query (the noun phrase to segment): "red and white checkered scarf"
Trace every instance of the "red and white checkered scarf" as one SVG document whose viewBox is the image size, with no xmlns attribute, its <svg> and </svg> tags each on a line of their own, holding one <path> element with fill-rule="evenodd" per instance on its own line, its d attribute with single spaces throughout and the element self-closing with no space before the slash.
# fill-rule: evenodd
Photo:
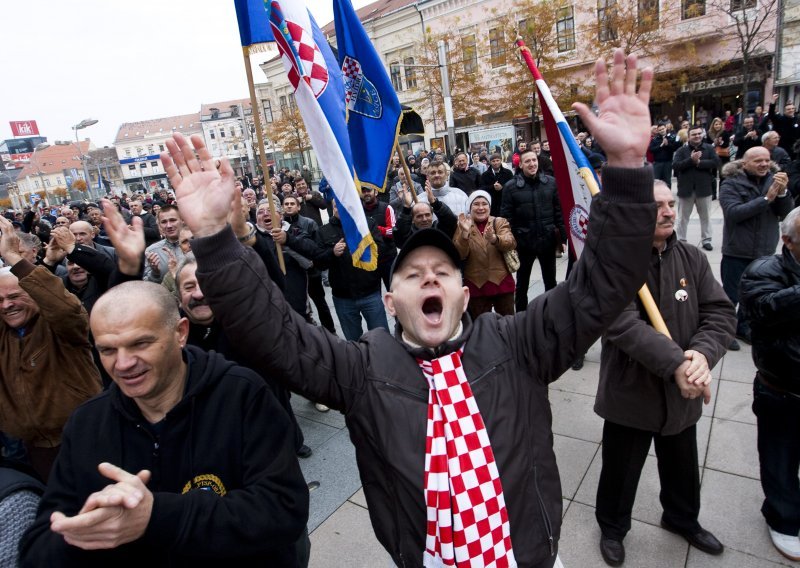
<svg viewBox="0 0 800 568">
<path fill-rule="evenodd" d="M 516 567 L 511 542 L 508 516 L 498 470 L 486 428 L 461 363 L 462 349 L 431 361 L 416 359 L 429 383 L 424 490 L 427 512 L 426 548 L 423 557 L 424 567 L 435 568 L 448 566 L 465 567 Z"/>
</svg>

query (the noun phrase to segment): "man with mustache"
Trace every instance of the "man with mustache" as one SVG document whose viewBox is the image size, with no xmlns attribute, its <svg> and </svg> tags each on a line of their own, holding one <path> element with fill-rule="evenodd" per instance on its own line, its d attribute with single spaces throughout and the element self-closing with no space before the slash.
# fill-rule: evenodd
<svg viewBox="0 0 800 568">
<path fill-rule="evenodd" d="M 597 494 L 596 517 L 601 530 L 600 552 L 608 565 L 619 566 L 624 562 L 625 552 L 622 540 L 631 527 L 631 514 L 639 478 L 651 444 L 654 439 L 661 486 L 661 502 L 664 510 L 661 523 L 665 529 L 683 536 L 691 545 L 710 554 L 721 554 L 724 546 L 698 523 L 700 492 L 696 438 L 696 424 L 702 412 L 702 399 L 707 405 L 711 397 L 711 368 L 723 357 L 736 329 L 734 311 L 721 286 L 715 279 L 706 257 L 699 249 L 678 239 L 675 232 L 675 202 L 670 189 L 662 180 L 654 183 L 654 198 L 659 207 L 647 284 L 665 318 L 671 337 L 662 334 L 651 326 L 640 300 L 633 302 L 608 329 L 603 338 L 600 379 L 594 412 L 604 418 L 602 468 Z"/>
</svg>

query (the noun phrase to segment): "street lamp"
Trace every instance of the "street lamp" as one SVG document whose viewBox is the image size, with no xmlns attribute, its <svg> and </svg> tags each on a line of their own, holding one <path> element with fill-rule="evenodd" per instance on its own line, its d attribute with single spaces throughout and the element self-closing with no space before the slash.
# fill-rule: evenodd
<svg viewBox="0 0 800 568">
<path fill-rule="evenodd" d="M 98 119 L 84 119 L 72 127 L 75 132 L 75 137 L 77 148 L 78 148 L 81 165 L 84 175 L 84 181 L 87 187 L 87 192 L 91 198 L 91 191 L 89 177 L 84 161 L 84 156 L 81 149 L 78 137 L 78 130 L 83 129 L 98 123 Z"/>
</svg>

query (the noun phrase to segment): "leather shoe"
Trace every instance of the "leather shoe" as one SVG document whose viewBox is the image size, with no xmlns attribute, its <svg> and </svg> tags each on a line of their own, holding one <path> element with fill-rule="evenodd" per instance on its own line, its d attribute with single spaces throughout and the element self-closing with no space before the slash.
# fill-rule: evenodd
<svg viewBox="0 0 800 568">
<path fill-rule="evenodd" d="M 312 449 L 306 445 L 302 445 L 296 452 L 297 457 L 305 459 L 309 458 L 313 453 Z"/>
<path fill-rule="evenodd" d="M 738 351 L 742 348 L 741 347 L 737 340 L 733 339 L 729 345 L 728 348 L 729 351 Z"/>
<path fill-rule="evenodd" d="M 582 369 L 584 365 L 584 357 L 582 356 L 575 360 L 571 366 L 571 369 L 577 371 Z"/>
<path fill-rule="evenodd" d="M 713 250 L 713 246 L 710 242 L 706 242 L 702 244 L 702 248 L 707 251 L 711 251 Z"/>
<path fill-rule="evenodd" d="M 603 558 L 607 565 L 612 566 L 621 566 L 625 559 L 625 550 L 622 541 L 612 539 L 601 535 L 600 546 L 600 551 Z"/>
<path fill-rule="evenodd" d="M 661 522 L 661 526 L 668 531 L 679 535 L 686 539 L 689 544 L 702 551 L 712 555 L 719 555 L 723 553 L 724 547 L 716 538 L 713 534 L 701 527 L 698 531 L 694 532 L 686 531 L 670 524 L 662 517 Z"/>
</svg>

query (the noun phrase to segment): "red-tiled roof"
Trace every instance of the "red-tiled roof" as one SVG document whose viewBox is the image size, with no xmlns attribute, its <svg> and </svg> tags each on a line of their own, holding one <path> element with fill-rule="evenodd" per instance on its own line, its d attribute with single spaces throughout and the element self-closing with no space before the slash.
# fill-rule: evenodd
<svg viewBox="0 0 800 568">
<path fill-rule="evenodd" d="M 213 103 L 201 104 L 201 108 L 200 112 L 201 116 L 211 115 L 211 108 L 216 108 L 223 112 L 229 112 L 232 105 L 242 104 L 245 114 L 250 108 L 251 102 L 249 98 L 238 99 Z"/>
<path fill-rule="evenodd" d="M 73 142 L 66 144 L 54 144 L 43 149 L 34 151 L 28 164 L 26 164 L 20 173 L 19 177 L 22 178 L 29 175 L 48 174 L 61 173 L 64 169 L 81 168 L 80 154 L 87 155 L 91 144 L 88 140 L 80 141 L 80 152 L 77 145 Z"/>
<path fill-rule="evenodd" d="M 156 135 L 159 133 L 168 134 L 174 130 L 183 133 L 195 133 L 201 131 L 200 118 L 200 113 L 189 114 L 121 124 L 119 128 L 117 135 L 115 139 L 115 143 L 123 143 L 129 140 L 143 139 L 145 136 Z"/>
<path fill-rule="evenodd" d="M 356 14 L 362 24 L 410 5 L 416 4 L 419 0 L 378 0 L 356 10 Z M 333 20 L 322 28 L 322 31 L 325 36 L 333 35 L 335 32 L 335 26 Z"/>
</svg>

